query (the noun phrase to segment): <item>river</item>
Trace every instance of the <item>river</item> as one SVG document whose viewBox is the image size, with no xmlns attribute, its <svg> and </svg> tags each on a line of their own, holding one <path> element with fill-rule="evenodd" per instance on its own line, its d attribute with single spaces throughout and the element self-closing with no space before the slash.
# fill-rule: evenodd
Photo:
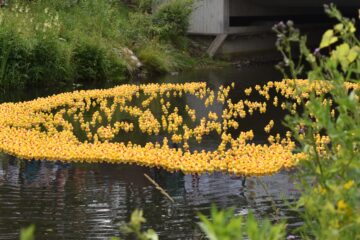
<svg viewBox="0 0 360 240">
<path fill-rule="evenodd" d="M 152 169 L 130 165 L 90 164 L 80 164 L 40 161 L 25 161 L 0 153 L 0 239 L 16 239 L 22 227 L 32 224 L 36 225 L 36 239 L 105 239 L 119 235 L 119 223 L 128 220 L 133 209 L 143 209 L 147 222 L 143 227 L 156 229 L 162 239 L 200 239 L 201 233 L 197 225 L 198 220 L 197 213 L 201 212 L 208 216 L 212 203 L 222 208 L 234 206 L 236 214 L 245 215 L 252 211 L 260 218 L 267 216 L 274 220 L 279 218 L 287 220 L 290 228 L 299 225 L 299 217 L 287 206 L 299 197 L 292 179 L 293 172 L 284 171 L 272 176 L 243 178 L 220 173 L 199 175 L 185 175 L 181 173 L 169 173 L 159 169 Z M 272 80 L 280 80 L 280 76 L 273 67 L 274 63 L 263 63 L 256 65 L 248 65 L 238 68 L 205 69 L 164 76 L 154 80 L 158 82 L 178 82 L 205 81 L 214 89 L 221 85 L 228 85 L 236 81 L 236 88 L 230 95 L 234 102 L 244 96 L 243 89 Z M 241 130 L 255 129 L 255 142 L 261 143 L 266 141 L 265 135 L 261 131 L 271 118 L 280 121 L 284 116 L 271 107 L 266 115 L 259 116 L 255 115 L 240 122 Z M 10 101 L 23 101 L 64 91 L 70 91 L 74 88 L 67 89 L 12 91 L 1 95 L 1 102 Z M 175 203 L 170 202 L 144 177 L 144 173 L 148 174 L 174 198 Z M 218 140 L 209 138 L 198 147 L 202 149 L 214 149 Z M 187 104 L 196 109 L 198 104 L 194 99 L 186 98 L 182 104 Z M 215 110 L 221 112 L 222 105 L 214 106 Z M 275 127 L 279 131 L 284 131 L 283 127 L 279 124 Z M 135 84 L 148 82 L 144 80 L 135 80 Z"/>
</svg>

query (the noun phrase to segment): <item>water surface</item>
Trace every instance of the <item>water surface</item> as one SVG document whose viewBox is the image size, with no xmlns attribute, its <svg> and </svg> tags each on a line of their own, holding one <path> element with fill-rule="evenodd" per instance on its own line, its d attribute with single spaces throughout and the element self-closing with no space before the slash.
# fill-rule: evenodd
<svg viewBox="0 0 360 240">
<path fill-rule="evenodd" d="M 245 179 L 220 173 L 198 176 L 179 173 L 169 173 L 162 170 L 145 168 L 132 165 L 90 164 L 80 164 L 40 161 L 25 161 L 1 153 L 0 158 L 0 239 L 17 239 L 20 228 L 31 223 L 35 224 L 37 229 L 37 239 L 107 239 L 118 234 L 118 224 L 123 221 L 127 221 L 132 211 L 137 208 L 144 210 L 144 214 L 148 221 L 144 226 L 154 228 L 163 239 L 200 239 L 201 233 L 196 225 L 198 212 L 208 214 L 212 203 L 222 208 L 234 206 L 237 214 L 245 215 L 252 210 L 259 217 L 266 217 L 287 219 L 291 228 L 299 223 L 298 217 L 287 206 L 287 201 L 291 202 L 299 196 L 291 179 L 292 172 L 281 172 L 275 175 L 258 178 L 253 177 Z M 174 76 L 169 75 L 156 80 L 162 82 L 175 82 L 206 81 L 212 89 L 216 89 L 221 85 L 227 85 L 236 82 L 236 90 L 230 93 L 231 100 L 236 101 L 244 97 L 243 89 L 272 80 L 281 79 L 270 63 L 256 66 L 249 66 L 238 69 L 201 70 L 179 74 Z M 240 121 L 241 130 L 254 129 L 256 134 L 255 142 L 265 142 L 266 138 L 262 128 L 273 118 L 280 124 L 283 114 L 270 107 L 266 115 L 256 115 Z M 65 89 L 16 91 L 1 95 L 1 101 L 23 101 L 64 91 L 69 91 L 74 88 Z M 173 205 L 143 176 L 144 172 L 156 180 L 176 201 Z M 208 138 L 198 147 L 202 149 L 215 149 L 217 142 L 216 138 Z M 177 104 L 189 104 L 201 114 L 200 104 L 192 97 L 185 97 L 183 102 Z M 214 106 L 216 112 L 221 113 L 223 106 L 219 104 Z M 146 83 L 146 80 L 134 80 L 135 84 Z M 278 123 L 276 130 L 283 131 L 283 127 Z M 277 214 L 273 202 L 280 210 Z"/>
</svg>

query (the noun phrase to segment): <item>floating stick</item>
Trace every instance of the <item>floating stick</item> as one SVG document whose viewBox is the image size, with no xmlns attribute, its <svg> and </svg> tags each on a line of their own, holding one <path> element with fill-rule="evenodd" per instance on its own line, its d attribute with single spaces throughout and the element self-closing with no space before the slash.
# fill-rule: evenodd
<svg viewBox="0 0 360 240">
<path fill-rule="evenodd" d="M 173 203 L 175 203 L 174 199 L 157 183 L 152 178 L 146 174 L 143 175 L 155 186 L 156 190 L 157 189 L 165 196 Z"/>
</svg>

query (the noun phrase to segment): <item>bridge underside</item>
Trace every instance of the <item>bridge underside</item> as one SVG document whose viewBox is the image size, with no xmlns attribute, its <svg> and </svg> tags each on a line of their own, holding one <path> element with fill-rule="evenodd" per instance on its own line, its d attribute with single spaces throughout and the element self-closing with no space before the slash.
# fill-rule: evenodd
<svg viewBox="0 0 360 240">
<path fill-rule="evenodd" d="M 329 22 L 329 18 L 323 13 L 323 4 L 333 2 L 337 3 L 346 14 L 350 16 L 356 16 L 358 13 L 357 9 L 360 8 L 360 0 L 334 0 L 330 1 L 324 0 L 317 1 L 311 0 L 254 0 L 201 0 L 196 2 L 195 9 L 191 16 L 190 25 L 188 32 L 190 34 L 215 36 L 215 39 L 208 51 L 210 56 L 214 55 L 225 39 L 227 35 L 234 34 L 240 35 L 245 34 L 247 35 L 259 32 L 270 31 L 271 27 L 277 22 L 291 19 L 297 24 L 310 24 L 325 23 Z"/>
</svg>

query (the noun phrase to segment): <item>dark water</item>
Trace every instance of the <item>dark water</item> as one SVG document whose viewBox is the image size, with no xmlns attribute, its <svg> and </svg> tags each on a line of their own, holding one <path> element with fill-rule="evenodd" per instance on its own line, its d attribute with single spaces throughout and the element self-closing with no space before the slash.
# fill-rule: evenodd
<svg viewBox="0 0 360 240">
<path fill-rule="evenodd" d="M 201 239 L 201 234 L 197 226 L 197 212 L 208 214 L 212 202 L 222 208 L 234 206 L 237 214 L 245 215 L 252 210 L 259 217 L 265 217 L 287 219 L 290 227 L 298 224 L 298 217 L 287 207 L 287 203 L 297 198 L 298 194 L 294 188 L 290 172 L 282 172 L 272 176 L 247 178 L 244 186 L 242 178 L 218 173 L 212 175 L 192 176 L 179 173 L 171 174 L 161 170 L 125 165 L 93 164 L 69 164 L 40 161 L 23 161 L 8 155 L 0 154 L 0 239 L 17 239 L 20 228 L 32 223 L 37 227 L 37 239 L 107 239 L 118 234 L 118 224 L 122 221 L 127 221 L 132 211 L 137 208 L 143 209 L 148 222 L 144 226 L 154 228 L 162 239 Z M 157 80 L 164 82 L 207 81 L 211 87 L 215 89 L 222 84 L 226 85 L 235 80 L 237 90 L 229 93 L 234 102 L 244 96 L 241 89 L 271 80 L 279 80 L 280 76 L 273 69 L 271 64 L 264 65 L 245 67 L 241 69 L 229 69 L 203 70 L 165 77 Z M 270 119 L 281 119 L 283 115 L 271 109 L 266 116 L 255 116 L 240 122 L 241 129 L 259 129 L 255 141 L 262 142 L 266 139 L 260 132 Z M 68 88 L 53 91 L 41 90 L 16 91 L 2 96 L 2 101 L 21 101 L 72 89 Z M 175 204 L 170 203 L 144 176 L 144 172 L 156 180 L 175 200 Z M 216 142 L 209 139 L 202 144 L 202 148 L 210 149 L 215 147 Z M 198 109 L 195 99 L 189 98 L 184 100 L 193 108 Z M 272 200 L 280 211 L 276 216 Z M 222 105 L 215 106 L 215 110 L 222 112 Z M 134 83 L 142 83 L 147 81 L 139 80 Z M 265 182 L 266 190 L 260 182 Z M 280 124 L 277 130 L 282 130 Z"/>
</svg>

